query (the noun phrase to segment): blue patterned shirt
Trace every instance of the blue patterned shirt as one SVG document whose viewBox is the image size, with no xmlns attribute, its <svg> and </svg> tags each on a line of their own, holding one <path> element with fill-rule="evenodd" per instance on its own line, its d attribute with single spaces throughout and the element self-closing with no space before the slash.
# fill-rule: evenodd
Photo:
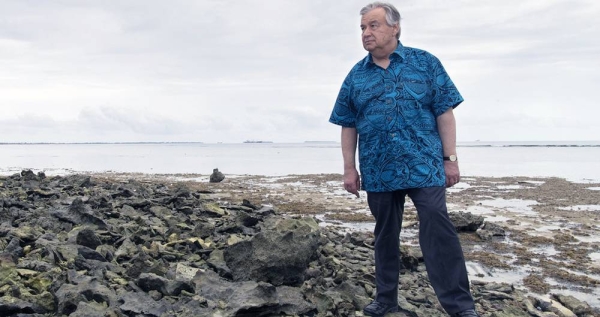
<svg viewBox="0 0 600 317">
<path fill-rule="evenodd" d="M 356 128 L 358 135 L 359 166 L 361 174 L 362 189 L 368 192 L 384 192 L 412 188 L 444 186 L 445 178 L 442 143 L 438 132 L 436 118 L 452 107 L 458 106 L 463 99 L 439 61 L 434 55 L 422 50 L 403 46 L 398 41 L 398 48 L 390 55 L 390 63 L 387 69 L 383 69 L 374 63 L 370 54 L 356 64 L 349 73 L 342 85 L 329 121 L 340 126 Z"/>
</svg>

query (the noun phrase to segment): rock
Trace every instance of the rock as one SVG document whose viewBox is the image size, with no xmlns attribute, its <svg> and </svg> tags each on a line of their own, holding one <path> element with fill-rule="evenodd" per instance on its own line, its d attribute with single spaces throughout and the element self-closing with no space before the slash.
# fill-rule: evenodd
<svg viewBox="0 0 600 317">
<path fill-rule="evenodd" d="M 277 288 L 268 283 L 251 281 L 230 282 L 222 279 L 212 271 L 200 272 L 195 276 L 197 293 L 208 300 L 208 308 L 222 311 L 223 316 L 278 316 L 282 313 L 289 315 L 296 316 L 308 313 L 315 310 L 315 306 L 305 301 L 298 288 L 281 287 Z"/>
<path fill-rule="evenodd" d="M 12 255 L 13 259 L 17 259 L 22 256 L 23 256 L 24 252 L 22 247 L 20 245 L 19 239 L 17 238 L 12 238 L 8 244 L 6 246 L 4 250 L 5 253 L 8 254 Z"/>
<path fill-rule="evenodd" d="M 10 234 L 17 238 L 26 243 L 28 243 L 36 241 L 38 237 L 42 235 L 42 231 L 37 228 L 25 225 L 21 227 L 15 228 L 14 229 L 10 231 Z"/>
<path fill-rule="evenodd" d="M 483 225 L 484 219 L 482 216 L 473 215 L 472 213 L 459 211 L 460 212 L 450 212 L 449 215 L 450 219 L 458 232 L 474 232 Z"/>
<path fill-rule="evenodd" d="M 84 277 L 75 284 L 62 284 L 56 292 L 56 298 L 58 305 L 58 313 L 68 315 L 78 310 L 78 305 L 82 302 L 87 302 L 104 303 L 107 307 L 113 305 L 117 305 L 117 298 L 115 293 L 100 281 L 88 277 Z"/>
<path fill-rule="evenodd" d="M 156 301 L 146 293 L 140 292 L 133 293 L 129 292 L 120 295 L 120 300 L 123 304 L 118 307 L 127 316 L 136 316 L 140 315 L 144 316 L 159 317 L 166 316 L 166 312 L 172 311 L 172 305 L 163 299 Z"/>
<path fill-rule="evenodd" d="M 3 316 L 11 316 L 17 314 L 26 314 L 43 313 L 47 313 L 44 309 L 39 306 L 25 301 L 20 299 L 9 296 L 0 297 L 0 311 Z"/>
<path fill-rule="evenodd" d="M 90 229 L 89 227 L 78 232 L 76 240 L 76 243 L 80 245 L 85 246 L 91 249 L 95 249 L 102 244 L 102 243 L 99 237 L 95 234 L 94 230 Z"/>
<path fill-rule="evenodd" d="M 107 229 L 107 225 L 105 221 L 99 215 L 95 215 L 93 211 L 90 210 L 90 207 L 85 205 L 81 198 L 76 198 L 72 202 L 67 211 L 61 210 L 56 210 L 51 214 L 60 220 L 76 225 L 83 225 L 87 224 L 90 225 L 94 225 L 98 228 L 103 229 Z"/>
<path fill-rule="evenodd" d="M 304 281 L 304 275 L 309 263 L 315 256 L 319 240 L 319 233 L 318 224 L 311 217 L 302 219 L 282 219 L 275 223 L 273 230 L 264 230 L 248 240 L 237 243 L 227 248 L 224 252 L 224 258 L 227 265 L 231 270 L 234 281 L 254 280 L 267 282 L 276 286 L 283 285 L 298 286 Z"/>
<path fill-rule="evenodd" d="M 413 271 L 417 271 L 420 263 L 424 262 L 422 253 L 420 249 L 403 245 L 400 246 L 401 252 L 401 260 L 402 268 L 406 270 Z"/>
<path fill-rule="evenodd" d="M 570 310 L 575 314 L 579 316 L 592 313 L 592 309 L 587 303 L 579 300 L 574 297 L 569 295 L 553 294 L 553 298 L 559 302 L 565 307 Z"/>
<path fill-rule="evenodd" d="M 192 281 L 198 272 L 203 270 L 197 268 L 191 267 L 182 263 L 178 263 L 176 267 L 175 278 L 175 280 L 188 282 Z"/>
<path fill-rule="evenodd" d="M 73 313 L 69 314 L 69 317 L 99 317 L 114 316 L 118 316 L 114 310 L 107 307 L 105 303 L 97 303 L 93 301 L 89 302 L 82 302 L 78 303 L 77 309 Z"/>
<path fill-rule="evenodd" d="M 504 238 L 506 235 L 505 230 L 501 227 L 495 223 L 485 222 L 482 227 L 476 230 L 477 235 L 483 240 L 488 241 L 493 239 L 494 238 Z"/>
<path fill-rule="evenodd" d="M 24 181 L 30 181 L 34 180 L 37 181 L 38 179 L 37 175 L 32 171 L 30 170 L 24 170 L 22 171 L 21 172 L 21 176 Z"/>
<path fill-rule="evenodd" d="M 217 169 L 219 168 L 215 168 L 214 170 L 213 168 L 213 172 L 210 176 L 209 181 L 212 183 L 217 183 L 223 181 L 225 178 L 224 174 Z"/>
<path fill-rule="evenodd" d="M 183 290 L 190 293 L 195 293 L 194 287 L 186 282 L 182 281 L 172 281 L 154 274 L 150 273 L 142 273 L 139 277 L 136 283 L 141 289 L 147 292 L 154 290 L 159 292 L 164 295 L 169 296 L 179 296 Z"/>
<path fill-rule="evenodd" d="M 293 316 L 311 313 L 316 311 L 316 306 L 313 304 L 305 300 L 300 288 L 285 286 L 279 286 L 276 291 L 278 304 L 280 307 L 279 312 L 287 314 L 285 315 Z"/>
</svg>

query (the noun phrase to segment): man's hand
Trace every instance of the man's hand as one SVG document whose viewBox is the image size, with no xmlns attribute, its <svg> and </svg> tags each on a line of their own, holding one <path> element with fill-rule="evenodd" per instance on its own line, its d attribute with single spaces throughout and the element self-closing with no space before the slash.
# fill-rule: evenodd
<svg viewBox="0 0 600 317">
<path fill-rule="evenodd" d="M 360 185 L 360 177 L 357 170 L 355 169 L 349 169 L 344 171 L 343 181 L 344 183 L 344 188 L 349 192 L 356 195 L 356 197 L 360 197 L 359 193 Z"/>
<path fill-rule="evenodd" d="M 453 162 L 449 161 L 444 161 L 444 168 L 446 176 L 446 187 L 450 187 L 454 185 L 460 181 L 460 173 L 458 163 L 457 161 Z"/>
</svg>

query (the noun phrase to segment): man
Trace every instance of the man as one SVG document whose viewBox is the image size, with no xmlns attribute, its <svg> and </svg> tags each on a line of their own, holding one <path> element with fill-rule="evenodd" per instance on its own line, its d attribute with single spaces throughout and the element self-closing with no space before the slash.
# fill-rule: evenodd
<svg viewBox="0 0 600 317">
<path fill-rule="evenodd" d="M 342 127 L 341 142 L 344 165 L 343 181 L 346 190 L 358 197 L 361 181 L 355 163 L 357 143 L 363 190 L 367 192 L 368 205 L 375 219 L 375 262 L 377 295 L 374 301 L 364 308 L 364 314 L 371 316 L 381 316 L 398 310 L 399 252 L 399 238 L 406 194 L 410 197 L 416 207 L 420 222 L 419 239 L 430 281 L 442 306 L 452 316 L 479 316 L 475 311 L 462 250 L 456 231 L 448 216 L 445 198 L 446 188 L 458 183 L 460 176 L 456 152 L 456 134 L 453 110 L 463 99 L 437 58 L 425 51 L 403 46 L 400 42 L 400 15 L 393 5 L 375 2 L 361 9 L 362 43 L 369 54 L 355 65 L 344 80 L 329 121 Z"/>
</svg>

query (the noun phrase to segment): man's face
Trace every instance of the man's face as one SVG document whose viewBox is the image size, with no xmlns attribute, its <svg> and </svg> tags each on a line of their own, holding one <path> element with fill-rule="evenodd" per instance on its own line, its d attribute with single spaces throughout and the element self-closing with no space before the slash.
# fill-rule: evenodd
<svg viewBox="0 0 600 317">
<path fill-rule="evenodd" d="M 390 27 L 387 23 L 385 17 L 385 10 L 382 8 L 376 8 L 362 16 L 361 21 L 362 38 L 363 46 L 367 51 L 372 52 L 378 49 L 384 49 L 394 45 L 397 41 L 396 35 L 399 30 L 397 25 Z"/>
</svg>

